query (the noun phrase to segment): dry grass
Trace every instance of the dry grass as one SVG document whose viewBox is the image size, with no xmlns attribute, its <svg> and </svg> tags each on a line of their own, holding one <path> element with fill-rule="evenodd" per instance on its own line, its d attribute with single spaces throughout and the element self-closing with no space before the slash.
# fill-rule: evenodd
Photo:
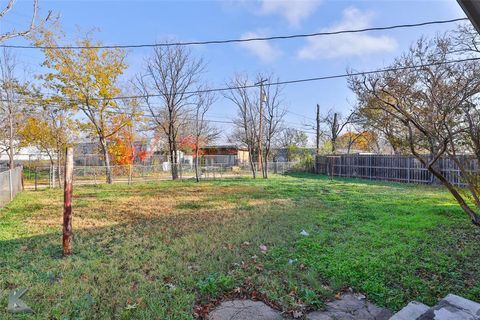
<svg viewBox="0 0 480 320">
<path fill-rule="evenodd" d="M 478 244 L 480 233 L 472 229 L 449 195 L 439 189 L 390 184 L 378 184 L 354 181 L 320 179 L 312 174 L 296 177 L 274 177 L 268 181 L 245 179 L 209 181 L 198 184 L 191 182 L 166 182 L 126 185 L 76 187 L 74 193 L 74 255 L 65 259 L 60 256 L 61 242 L 62 190 L 48 190 L 21 193 L 7 208 L 0 210 L 0 306 L 6 305 L 6 290 L 18 287 L 31 288 L 25 300 L 36 312 L 35 319 L 191 319 L 194 304 L 208 302 L 245 284 L 286 311 L 319 308 L 326 299 L 345 287 L 351 287 L 366 294 L 374 302 L 396 309 L 414 298 L 429 304 L 450 291 L 471 298 L 480 294 L 478 274 L 472 271 L 478 263 Z M 0 307 L 0 320 L 13 318 Z M 299 231 L 305 228 L 311 236 L 301 237 Z M 269 249 L 264 253 L 258 248 L 263 244 Z"/>
</svg>

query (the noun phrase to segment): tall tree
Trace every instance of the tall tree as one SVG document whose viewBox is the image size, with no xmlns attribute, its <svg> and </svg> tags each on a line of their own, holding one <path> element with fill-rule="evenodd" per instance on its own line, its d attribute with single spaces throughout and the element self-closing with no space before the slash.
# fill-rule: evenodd
<svg viewBox="0 0 480 320">
<path fill-rule="evenodd" d="M 20 132 L 21 144 L 35 147 L 44 153 L 49 157 L 52 168 L 56 167 L 59 184 L 60 187 L 62 180 L 62 160 L 64 156 L 65 147 L 71 146 L 74 139 L 75 131 L 75 122 L 71 118 L 71 114 L 66 110 L 47 104 L 32 111 L 22 126 Z M 55 176 L 53 176 L 53 186 L 55 186 Z"/>
<path fill-rule="evenodd" d="M 249 161 L 253 178 L 256 178 L 257 170 L 255 160 L 258 155 L 258 130 L 259 124 L 258 101 L 252 95 L 248 88 L 250 84 L 248 77 L 249 76 L 237 74 L 227 84 L 229 91 L 224 92 L 224 96 L 234 104 L 237 108 L 237 115 L 234 121 L 235 126 L 234 139 L 247 146 L 249 154 Z"/>
<path fill-rule="evenodd" d="M 168 148 L 172 179 L 174 180 L 178 179 L 178 166 L 179 154 L 178 143 L 179 133 L 182 127 L 188 123 L 195 97 L 195 90 L 205 67 L 203 60 L 195 58 L 190 50 L 184 46 L 173 45 L 169 46 L 155 47 L 153 54 L 146 62 L 145 72 L 137 77 L 136 85 L 144 100 L 152 117 L 155 126 L 159 128 L 166 137 Z"/>
<path fill-rule="evenodd" d="M 195 106 L 195 111 L 193 127 L 194 145 L 194 151 L 195 171 L 196 181 L 199 182 L 200 180 L 199 164 L 200 148 L 204 145 L 213 141 L 219 136 L 220 132 L 205 119 L 205 115 L 212 105 L 214 103 L 215 97 L 212 92 L 207 91 L 198 94 L 197 100 Z"/>
<path fill-rule="evenodd" d="M 274 80 L 272 76 L 266 78 L 268 83 L 263 86 L 265 93 L 264 103 L 265 107 L 263 111 L 264 124 L 262 132 L 258 133 L 264 136 L 264 138 L 260 140 L 263 141 L 262 154 L 263 159 L 262 163 L 263 177 L 268 179 L 268 160 L 270 159 L 273 141 L 277 137 L 281 130 L 283 119 L 286 113 L 281 96 L 281 87 L 277 85 L 270 85 L 269 83 L 275 82 L 279 82 L 279 79 Z"/>
<path fill-rule="evenodd" d="M 5 152 L 8 154 L 10 170 L 14 168 L 14 157 L 21 143 L 20 131 L 24 123 L 27 106 L 25 100 L 27 96 L 27 84 L 23 83 L 17 78 L 16 71 L 17 63 L 15 58 L 8 49 L 3 49 L 0 58 L 0 135 L 0 153 Z"/>
<path fill-rule="evenodd" d="M 347 153 L 349 155 L 353 148 L 354 150 L 369 151 L 378 150 L 377 144 L 377 138 L 375 133 L 370 131 L 360 131 L 362 132 L 354 131 L 349 131 L 340 135 L 337 140 L 337 144 L 341 147 L 347 149 Z"/>
<path fill-rule="evenodd" d="M 43 29 L 36 38 L 36 44 L 56 48 L 56 50 L 44 49 L 45 59 L 43 65 L 51 70 L 41 77 L 53 92 L 57 99 L 64 101 L 67 107 L 75 111 L 79 110 L 87 120 L 83 124 L 82 129 L 88 130 L 92 136 L 97 138 L 104 158 L 107 184 L 113 182 L 108 145 L 108 139 L 114 135 L 130 121 L 122 107 L 114 98 L 120 94 L 119 79 L 126 68 L 125 57 L 125 51 L 120 49 L 104 49 L 98 48 L 102 43 L 94 41 L 87 35 L 76 42 L 83 49 L 76 50 L 68 48 L 58 48 L 57 40 L 63 37 L 54 35 L 51 31 Z"/>
<path fill-rule="evenodd" d="M 477 98 L 480 91 L 480 66 L 474 61 L 458 63 L 446 63 L 453 52 L 451 40 L 445 36 L 440 36 L 430 40 L 423 38 L 417 41 L 405 55 L 396 60 L 391 71 L 367 76 L 355 76 L 350 78 L 349 82 L 361 103 L 365 104 L 372 99 L 378 99 L 381 103 L 376 104 L 380 111 L 402 123 L 403 129 L 398 138 L 403 138 L 412 153 L 440 183 L 446 187 L 475 225 L 480 226 L 480 200 L 480 185 L 477 172 L 473 173 L 474 179 L 467 179 L 472 176 L 471 168 L 462 165 L 466 154 L 473 154 L 479 162 L 480 149 L 475 146 L 480 146 L 478 131 L 478 103 Z M 468 186 L 468 193 L 455 187 L 444 175 L 441 169 L 439 160 L 446 156 L 452 158 L 459 166 L 462 178 Z M 422 65 L 421 69 L 404 67 Z"/>
<path fill-rule="evenodd" d="M 383 106 L 379 106 L 383 103 L 375 98 L 373 98 L 363 104 L 358 105 L 355 111 L 355 118 L 354 122 L 366 131 L 377 133 L 378 138 L 383 138 L 389 145 L 394 154 L 404 154 L 409 152 L 404 139 L 400 138 L 403 128 L 403 124 L 397 119 L 381 111 Z"/>
<path fill-rule="evenodd" d="M 326 132 L 330 139 L 331 143 L 331 153 L 335 154 L 337 147 L 337 140 L 339 136 L 348 125 L 352 123 L 354 115 L 353 111 L 346 116 L 347 117 L 342 117 L 341 113 L 336 112 L 331 109 L 328 112 L 326 116 L 323 120 L 327 127 L 327 132 Z"/>
<path fill-rule="evenodd" d="M 282 129 L 280 133 L 275 140 L 277 148 L 285 150 L 286 158 L 287 162 L 291 162 L 295 160 L 301 154 L 301 150 L 307 147 L 308 141 L 308 137 L 306 133 L 297 129 L 288 127 Z"/>
</svg>

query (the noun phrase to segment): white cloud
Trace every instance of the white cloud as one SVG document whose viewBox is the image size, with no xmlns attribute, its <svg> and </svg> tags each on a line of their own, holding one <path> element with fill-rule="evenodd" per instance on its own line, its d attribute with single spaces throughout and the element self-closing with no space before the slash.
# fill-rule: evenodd
<svg viewBox="0 0 480 320">
<path fill-rule="evenodd" d="M 298 26 L 301 21 L 313 14 L 322 1 L 323 0 L 261 0 L 261 7 L 259 13 L 263 15 L 277 14 L 282 16 L 287 19 L 291 26 Z"/>
<path fill-rule="evenodd" d="M 391 52 L 397 48 L 397 42 L 392 37 L 384 36 L 373 36 L 366 33 L 355 33 L 351 34 L 342 34 L 338 35 L 314 37 L 307 40 L 308 44 L 299 50 L 297 56 L 301 59 L 310 59 L 333 58 L 364 55 L 381 52 Z M 332 27 L 321 30 L 323 32 L 329 32 L 343 30 L 369 28 L 372 17 L 372 13 L 364 12 L 352 7 L 344 10 L 342 20 Z"/>
<path fill-rule="evenodd" d="M 272 46 L 268 41 L 252 41 L 240 43 L 240 46 L 244 47 L 251 53 L 257 57 L 263 62 L 271 62 L 280 56 L 281 52 L 277 49 Z M 265 37 L 265 33 L 261 32 L 249 32 L 242 34 L 241 39 L 261 37 Z"/>
</svg>

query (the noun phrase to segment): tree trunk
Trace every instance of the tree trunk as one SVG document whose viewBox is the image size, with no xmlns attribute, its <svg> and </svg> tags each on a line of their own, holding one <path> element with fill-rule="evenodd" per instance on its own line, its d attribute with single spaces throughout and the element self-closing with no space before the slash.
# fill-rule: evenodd
<svg viewBox="0 0 480 320">
<path fill-rule="evenodd" d="M 49 168 L 50 174 L 49 172 L 51 183 L 51 187 L 54 188 L 55 188 L 56 183 L 55 182 L 55 163 L 52 156 L 49 154 L 48 154 L 50 161 L 50 170 Z"/>
<path fill-rule="evenodd" d="M 172 180 L 177 180 L 178 178 L 177 158 L 177 153 L 175 149 L 171 146 L 170 149 L 170 158 L 171 168 Z"/>
<path fill-rule="evenodd" d="M 9 169 L 12 170 L 14 169 L 14 152 L 13 141 L 14 137 L 13 120 L 13 116 L 11 112 L 10 111 L 9 120 Z"/>
<path fill-rule="evenodd" d="M 59 149 L 57 152 L 57 169 L 58 177 L 59 187 L 61 187 L 63 181 L 62 180 L 62 176 L 61 171 L 62 173 L 61 166 L 61 152 Z"/>
<path fill-rule="evenodd" d="M 249 162 L 251 167 L 252 173 L 253 178 L 256 179 L 256 171 L 254 159 L 253 150 L 252 148 L 249 148 Z"/>
<path fill-rule="evenodd" d="M 104 137 L 100 137 L 100 142 L 104 158 L 105 164 L 106 181 L 108 184 L 112 184 L 113 183 L 112 170 L 111 172 L 110 158 L 109 156 L 107 143 Z"/>
<path fill-rule="evenodd" d="M 263 160 L 264 165 L 264 169 L 263 176 L 264 179 L 268 179 L 268 161 L 269 153 L 269 148 L 266 148 L 264 156 L 264 162 Z"/>
<path fill-rule="evenodd" d="M 320 109 L 319 104 L 317 104 L 316 115 L 316 154 L 318 155 L 320 152 Z"/>
<path fill-rule="evenodd" d="M 198 182 L 200 181 L 199 176 L 199 159 L 198 161 L 199 153 L 198 142 L 196 143 L 195 152 L 195 168 L 196 182 Z"/>
<path fill-rule="evenodd" d="M 449 191 L 453 195 L 457 202 L 463 210 L 470 218 L 472 223 L 476 226 L 480 227 L 480 218 L 478 214 L 473 210 L 469 206 L 460 194 L 450 182 L 439 172 L 434 168 L 434 164 L 430 164 L 427 168 Z"/>
</svg>

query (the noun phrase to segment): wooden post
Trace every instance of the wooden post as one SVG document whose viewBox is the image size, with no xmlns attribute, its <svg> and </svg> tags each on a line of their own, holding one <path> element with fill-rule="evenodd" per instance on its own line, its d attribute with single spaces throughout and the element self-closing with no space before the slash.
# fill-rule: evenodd
<svg viewBox="0 0 480 320">
<path fill-rule="evenodd" d="M 64 203 L 63 226 L 63 255 L 66 256 L 70 255 L 72 252 L 71 244 L 72 238 L 72 204 L 73 182 L 73 148 L 69 147 L 66 150 L 65 168 L 64 191 Z"/>
<path fill-rule="evenodd" d="M 264 171 L 262 158 L 263 156 L 262 145 L 262 141 L 263 135 L 262 137 L 263 111 L 263 103 L 266 98 L 263 91 L 263 84 L 268 80 L 266 79 L 260 79 L 260 81 L 254 85 L 260 85 L 260 90 L 259 111 L 259 117 L 258 148 L 258 162 L 257 173 L 260 168 L 262 171 L 262 175 L 265 179 L 265 171 Z"/>
<path fill-rule="evenodd" d="M 34 176 L 35 182 L 35 191 L 39 190 L 38 189 L 38 169 L 36 166 L 35 170 L 35 174 Z"/>
</svg>

